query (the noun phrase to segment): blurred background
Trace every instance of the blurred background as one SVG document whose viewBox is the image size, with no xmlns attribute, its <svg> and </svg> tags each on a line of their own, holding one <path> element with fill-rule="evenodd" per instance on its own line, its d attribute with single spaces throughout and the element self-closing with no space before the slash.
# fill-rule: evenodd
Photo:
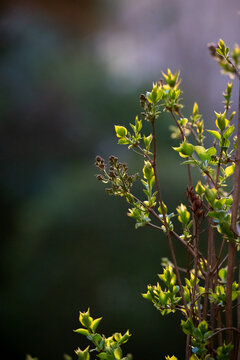
<svg viewBox="0 0 240 360">
<path fill-rule="evenodd" d="M 174 316 L 162 317 L 141 295 L 148 283 L 155 283 L 161 268 L 161 257 L 169 255 L 164 236 L 148 228 L 134 229 L 134 222 L 126 216 L 128 206 L 123 199 L 106 196 L 103 185 L 95 179 L 94 158 L 98 154 L 105 158 L 114 153 L 122 161 L 127 161 L 133 173 L 141 166 L 141 160 L 116 143 L 113 124 L 126 125 L 140 112 L 139 94 L 151 88 L 152 82 L 160 79 L 161 71 L 181 69 L 186 117 L 190 114 L 194 101 L 198 102 L 200 110 L 210 127 L 214 119 L 213 109 L 222 111 L 222 95 L 228 78 L 220 76 L 218 67 L 208 53 L 206 43 L 222 38 L 231 46 L 239 42 L 240 6 L 238 0 L 203 0 L 199 1 L 175 0 L 57 0 L 2 0 L 0 7 L 0 151 L 1 162 L 0 191 L 2 212 L 1 221 L 1 248 L 0 255 L 1 277 L 0 302 L 2 354 L 9 359 L 24 359 L 27 352 L 42 360 L 61 359 L 64 352 L 74 356 L 74 348 L 86 346 L 84 338 L 72 332 L 78 326 L 78 312 L 86 310 L 90 306 L 93 317 L 104 316 L 99 330 L 109 335 L 116 331 L 124 332 L 129 328 L 133 336 L 125 348 L 125 352 L 131 352 L 136 360 L 163 359 L 166 354 L 181 356 L 186 344 Z M 159 120 L 158 131 L 160 139 L 158 153 L 160 179 L 164 198 L 172 211 L 185 199 L 186 179 L 184 168 L 179 166 L 178 156 L 171 149 L 176 143 L 170 136 L 171 119 L 164 114 Z M 183 248 L 177 247 L 179 255 Z"/>
</svg>

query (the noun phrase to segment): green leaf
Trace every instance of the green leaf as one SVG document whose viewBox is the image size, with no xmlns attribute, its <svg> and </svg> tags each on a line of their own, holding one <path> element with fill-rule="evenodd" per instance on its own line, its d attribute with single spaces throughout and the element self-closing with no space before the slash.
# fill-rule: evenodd
<svg viewBox="0 0 240 360">
<path fill-rule="evenodd" d="M 230 351 L 235 347 L 230 343 L 226 345 L 224 342 L 223 346 L 218 347 L 216 353 L 217 351 L 217 360 L 227 360 L 229 359 Z"/>
<path fill-rule="evenodd" d="M 223 268 L 221 268 L 218 273 L 219 276 L 221 280 L 225 282 L 227 278 L 227 267 Z"/>
<path fill-rule="evenodd" d="M 214 204 L 214 202 L 217 196 L 217 190 L 215 188 L 209 189 L 210 188 L 205 188 L 205 196 L 210 205 L 213 206 Z"/>
<path fill-rule="evenodd" d="M 234 172 L 235 168 L 235 164 L 234 164 L 230 166 L 229 166 L 226 168 L 225 168 L 224 172 L 226 176 L 227 177 L 231 176 Z"/>
<path fill-rule="evenodd" d="M 180 221 L 183 225 L 187 225 L 190 219 L 190 214 L 187 210 L 186 206 L 181 203 L 181 205 L 176 209 L 179 215 L 178 217 L 179 223 Z"/>
<path fill-rule="evenodd" d="M 200 155 L 205 154 L 206 150 L 203 146 L 194 146 L 194 149 L 198 155 Z"/>
<path fill-rule="evenodd" d="M 162 87 L 157 85 L 157 83 L 153 83 L 153 87 L 151 92 L 149 93 L 148 91 L 147 96 L 147 98 L 149 102 L 155 104 L 161 99 L 162 93 Z"/>
<path fill-rule="evenodd" d="M 140 130 L 142 129 L 142 120 L 138 120 L 138 116 L 136 116 L 135 121 L 136 131 L 137 133 L 141 131 Z"/>
<path fill-rule="evenodd" d="M 80 311 L 79 319 L 80 323 L 84 326 L 88 328 L 91 326 L 93 319 L 90 315 L 90 309 L 88 309 L 88 311 L 83 313 L 81 312 Z"/>
<path fill-rule="evenodd" d="M 224 137 L 220 140 L 219 145 L 219 146 L 223 148 L 223 149 L 227 149 L 230 145 L 230 141 L 226 138 Z"/>
<path fill-rule="evenodd" d="M 122 137 L 126 137 L 127 133 L 127 129 L 124 127 L 123 126 L 119 126 L 115 125 L 115 130 L 117 137 L 122 138 Z"/>
<path fill-rule="evenodd" d="M 199 360 L 199 358 L 196 354 L 192 354 L 190 358 L 190 360 Z M 211 358 L 206 359 L 209 360 L 214 360 L 216 359 Z"/>
<path fill-rule="evenodd" d="M 85 350 L 82 351 L 79 347 L 76 351 L 75 349 L 75 353 L 78 355 L 78 359 L 81 360 L 90 360 L 90 355 L 88 349 L 89 349 L 89 345 Z"/>
<path fill-rule="evenodd" d="M 222 50 L 217 48 L 216 51 L 219 55 L 223 56 L 223 54 Z"/>
<path fill-rule="evenodd" d="M 206 154 L 211 157 L 212 156 L 216 155 L 217 151 L 215 147 L 211 147 L 206 150 Z"/>
<path fill-rule="evenodd" d="M 116 341 L 118 342 L 122 337 L 121 333 L 117 333 L 117 331 L 113 336 Z"/>
<path fill-rule="evenodd" d="M 173 147 L 174 150 L 179 152 L 179 155 L 182 157 L 191 157 L 194 149 L 194 146 L 192 144 L 188 143 L 185 141 L 179 145 L 181 146 L 179 147 Z"/>
<path fill-rule="evenodd" d="M 219 48 L 224 50 L 225 48 L 225 44 L 223 40 L 221 39 L 219 39 L 218 46 Z"/>
<path fill-rule="evenodd" d="M 216 122 L 215 122 L 217 127 L 222 131 L 224 131 L 227 127 L 229 123 L 229 120 L 226 119 L 226 111 L 223 113 L 219 113 L 215 112 L 216 116 Z"/>
<path fill-rule="evenodd" d="M 208 324 L 205 320 L 203 321 L 200 323 L 199 322 L 198 328 L 202 335 L 204 335 L 208 330 Z"/>
<path fill-rule="evenodd" d="M 118 140 L 118 144 L 124 145 L 129 144 L 130 144 L 130 141 L 125 138 L 121 138 Z"/>
<path fill-rule="evenodd" d="M 231 206 L 233 202 L 233 200 L 232 196 L 227 197 L 225 199 L 225 203 L 227 206 Z"/>
<path fill-rule="evenodd" d="M 186 118 L 181 118 L 178 122 L 180 126 L 185 127 L 187 125 L 188 121 L 188 119 Z"/>
<path fill-rule="evenodd" d="M 97 355 L 100 359 L 105 360 L 107 360 L 111 357 L 105 352 L 103 352 Z"/>
<path fill-rule="evenodd" d="M 149 300 L 150 301 L 154 300 L 153 299 L 152 295 L 148 292 L 146 293 L 142 293 L 142 297 L 145 299 Z"/>
<path fill-rule="evenodd" d="M 218 48 L 216 50 L 217 53 L 222 56 L 226 58 L 228 58 L 229 52 L 229 48 L 225 46 L 225 44 L 223 40 L 221 38 L 218 43 Z"/>
<path fill-rule="evenodd" d="M 79 328 L 79 329 L 74 330 L 74 332 L 87 336 L 89 335 L 89 331 L 88 330 L 83 328 Z"/>
<path fill-rule="evenodd" d="M 201 161 L 210 160 L 212 155 L 215 155 L 216 153 L 216 148 L 212 147 L 208 149 L 206 149 L 202 146 L 194 146 L 194 149 L 199 157 Z"/>
<path fill-rule="evenodd" d="M 149 161 L 145 161 L 145 164 L 143 169 L 143 173 L 144 177 L 148 182 L 149 183 L 154 176 L 154 171 L 152 166 L 150 162 Z"/>
<path fill-rule="evenodd" d="M 96 333 L 89 336 L 91 336 L 91 340 L 88 336 L 88 339 L 94 343 L 96 345 L 98 345 L 101 340 L 102 342 L 102 336 L 100 334 Z"/>
<path fill-rule="evenodd" d="M 186 335 L 190 335 L 192 334 L 194 330 L 194 326 L 192 321 L 189 317 L 186 321 L 182 320 L 181 319 L 181 324 L 183 331 Z"/>
<path fill-rule="evenodd" d="M 221 135 L 218 131 L 212 130 L 207 130 L 208 132 L 218 140 L 221 140 Z"/>
<path fill-rule="evenodd" d="M 148 149 L 149 151 L 152 140 L 152 134 L 151 134 L 147 137 L 146 138 L 144 134 L 144 139 L 143 137 L 145 145 L 147 151 Z"/>
<path fill-rule="evenodd" d="M 121 360 L 122 356 L 122 351 L 120 347 L 117 347 L 114 351 L 114 353 L 115 359 L 120 360 Z"/>
<path fill-rule="evenodd" d="M 119 341 L 118 341 L 120 345 L 126 343 L 129 339 L 131 337 L 131 333 L 130 335 L 129 330 L 126 331 L 126 332 Z"/>
<path fill-rule="evenodd" d="M 231 126 L 227 129 L 223 135 L 224 137 L 228 139 L 232 134 L 235 128 L 235 126 L 233 125 Z"/>
<path fill-rule="evenodd" d="M 182 162 L 181 165 L 194 164 L 196 164 L 196 160 L 192 159 L 193 160 L 187 160 Z"/>
<path fill-rule="evenodd" d="M 186 156 L 192 156 L 193 150 L 193 145 L 189 143 L 185 142 L 183 142 L 181 146 L 181 153 Z"/>
<path fill-rule="evenodd" d="M 102 317 L 101 317 L 99 318 L 98 318 L 94 320 L 93 321 L 91 325 L 91 329 L 94 333 L 95 332 L 99 324 L 102 319 Z"/>
<path fill-rule="evenodd" d="M 205 192 L 205 188 L 202 184 L 201 181 L 198 181 L 197 186 L 196 184 L 195 191 L 200 195 L 201 195 Z"/>
</svg>

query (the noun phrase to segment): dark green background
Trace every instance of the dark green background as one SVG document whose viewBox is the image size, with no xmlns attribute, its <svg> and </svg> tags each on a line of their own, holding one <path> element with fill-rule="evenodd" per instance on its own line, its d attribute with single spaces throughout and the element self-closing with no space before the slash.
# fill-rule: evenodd
<svg viewBox="0 0 240 360">
<path fill-rule="evenodd" d="M 78 312 L 86 310 L 90 306 L 93 317 L 103 316 L 101 331 L 109 335 L 116 331 L 124 332 L 129 328 L 133 336 L 125 348 L 134 355 L 134 359 L 163 359 L 166 354 L 181 356 L 185 344 L 175 316 L 163 317 L 141 295 L 148 283 L 154 283 L 161 268 L 161 257 L 169 255 L 164 235 L 148 228 L 135 230 L 133 221 L 126 216 L 127 206 L 124 200 L 106 196 L 102 185 L 95 178 L 94 158 L 98 154 L 104 157 L 115 154 L 123 161 L 127 161 L 133 173 L 141 168 L 141 159 L 116 144 L 113 124 L 126 125 L 140 112 L 138 100 L 139 94 L 151 88 L 152 82 L 159 79 L 168 66 L 174 70 L 181 68 L 186 107 L 184 111 L 188 116 L 196 99 L 199 103 L 200 109 L 209 124 L 214 119 L 213 108 L 221 110 L 221 95 L 227 79 L 220 78 L 218 69 L 206 51 L 206 43 L 222 37 L 231 45 L 238 41 L 239 26 L 238 1 L 201 2 L 177 1 L 75 1 L 64 1 L 7 1 L 1 5 L 0 33 L 1 37 L 0 68 L 0 151 L 1 164 L 0 191 L 2 213 L 1 220 L 1 283 L 0 302 L 2 353 L 9 359 L 24 359 L 26 352 L 38 357 L 42 360 L 61 359 L 63 352 L 71 354 L 77 346 L 85 346 L 84 338 L 71 331 L 78 326 Z M 159 120 L 158 128 L 159 142 L 158 155 L 160 180 L 164 198 L 172 212 L 180 202 L 185 200 L 186 176 L 177 156 L 170 148 L 177 143 L 170 139 L 169 126 L 172 120 L 164 114 Z M 184 264 L 184 254 L 181 247 L 177 247 L 180 263 Z M 136 191 L 141 194 L 141 189 L 136 186 Z"/>
</svg>

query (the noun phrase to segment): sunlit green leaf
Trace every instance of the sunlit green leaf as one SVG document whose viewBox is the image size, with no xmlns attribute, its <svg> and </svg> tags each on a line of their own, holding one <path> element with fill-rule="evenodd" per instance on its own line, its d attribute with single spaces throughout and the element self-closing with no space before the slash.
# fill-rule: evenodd
<svg viewBox="0 0 240 360">
<path fill-rule="evenodd" d="M 126 137 L 127 133 L 127 129 L 125 127 L 121 126 L 119 126 L 115 125 L 115 130 L 117 137 L 121 138 L 122 137 Z"/>
<path fill-rule="evenodd" d="M 232 125 L 228 128 L 227 129 L 224 133 L 223 136 L 228 139 L 232 134 L 235 128 L 235 127 L 236 126 Z"/>
<path fill-rule="evenodd" d="M 224 170 L 226 177 L 227 177 L 231 176 L 234 172 L 235 168 L 235 164 L 234 164 L 230 166 L 229 165 L 226 169 L 225 167 L 225 172 Z"/>
<path fill-rule="evenodd" d="M 89 335 L 89 331 L 88 330 L 83 328 L 78 328 L 80 329 L 73 330 L 76 332 L 83 335 L 88 336 Z"/>
<path fill-rule="evenodd" d="M 217 131 L 213 130 L 207 130 L 208 132 L 218 140 L 222 139 L 221 138 L 221 134 Z"/>
<path fill-rule="evenodd" d="M 99 324 L 102 319 L 102 317 L 101 317 L 99 318 L 98 318 L 94 320 L 93 321 L 91 325 L 91 329 L 94 333 L 95 332 Z"/>
</svg>

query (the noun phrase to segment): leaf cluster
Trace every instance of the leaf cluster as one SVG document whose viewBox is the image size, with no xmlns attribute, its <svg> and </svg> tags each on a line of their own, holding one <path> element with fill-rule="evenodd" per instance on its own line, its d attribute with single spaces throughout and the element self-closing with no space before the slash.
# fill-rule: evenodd
<svg viewBox="0 0 240 360">
<path fill-rule="evenodd" d="M 76 329 L 75 332 L 82 335 L 86 336 L 88 340 L 92 343 L 94 347 L 90 350 L 90 346 L 83 350 L 79 348 L 74 352 L 77 354 L 79 360 L 90 360 L 90 355 L 92 352 L 96 353 L 98 358 L 104 360 L 130 360 L 130 356 L 123 357 L 121 346 L 129 340 L 130 336 L 129 331 L 122 335 L 121 333 L 114 333 L 111 337 L 107 337 L 96 332 L 97 329 L 102 318 L 93 319 L 90 315 L 90 311 L 88 308 L 87 312 L 80 312 L 79 319 L 80 322 L 83 327 Z"/>
</svg>

